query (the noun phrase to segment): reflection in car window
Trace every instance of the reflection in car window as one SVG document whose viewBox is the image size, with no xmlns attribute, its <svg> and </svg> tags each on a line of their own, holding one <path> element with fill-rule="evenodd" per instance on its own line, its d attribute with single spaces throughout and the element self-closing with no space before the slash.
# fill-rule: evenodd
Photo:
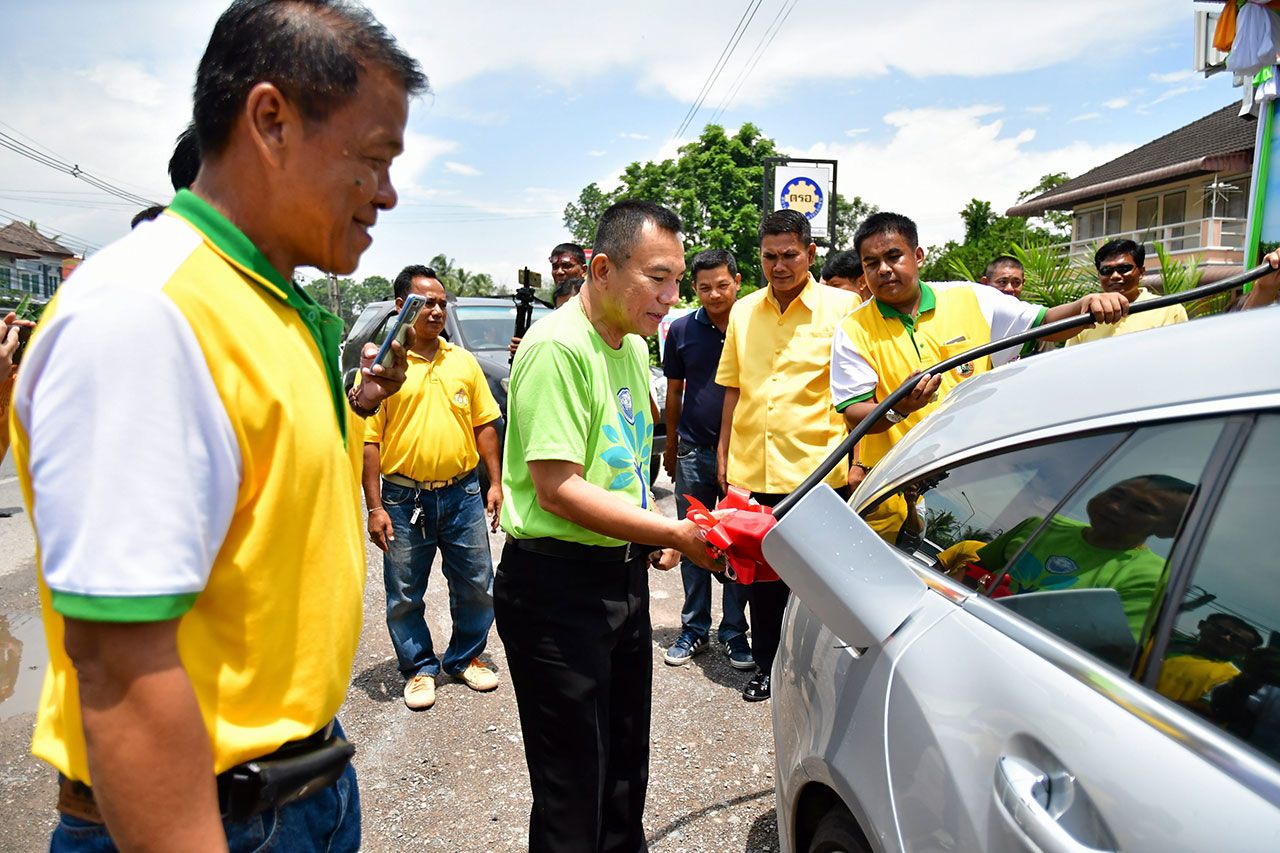
<svg viewBox="0 0 1280 853">
<path fill-rule="evenodd" d="M 1228 732 L 1280 763 L 1280 583 L 1277 556 L 1280 551 L 1280 529 L 1276 509 L 1277 484 L 1280 480 L 1280 416 L 1269 415 L 1259 419 L 1215 513 L 1184 597 L 1156 683 L 1156 691 L 1204 716 Z"/>
<path fill-rule="evenodd" d="M 990 595 L 1025 617 L 1120 668 L 1130 668 L 1166 581 L 1167 560 L 1174 538 L 1191 504 L 1204 468 L 1221 431 L 1221 420 L 1204 420 L 1137 429 L 1052 515 L 1028 517 L 976 551 L 978 565 L 1001 574 L 988 590 Z"/>
<path fill-rule="evenodd" d="M 471 350 L 506 349 L 515 330 L 516 309 L 514 304 L 496 304 L 492 305 L 459 306 L 456 310 L 463 346 Z M 532 317 L 534 322 L 552 311 L 544 306 L 534 306 Z"/>
<path fill-rule="evenodd" d="M 976 558 L 976 548 L 1000 536 L 1028 517 L 1048 514 L 1093 465 L 1122 441 L 1126 432 L 1077 437 L 1065 441 L 1026 447 L 933 473 L 913 481 L 862 512 L 863 518 L 884 540 L 932 564 L 941 557 L 939 568 L 976 587 L 990 579 L 990 570 L 977 570 L 966 575 L 965 567 Z"/>
</svg>

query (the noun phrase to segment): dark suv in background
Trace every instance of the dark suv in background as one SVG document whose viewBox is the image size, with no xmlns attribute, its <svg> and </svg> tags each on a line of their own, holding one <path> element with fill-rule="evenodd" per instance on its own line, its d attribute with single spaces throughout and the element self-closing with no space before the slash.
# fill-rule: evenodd
<svg viewBox="0 0 1280 853">
<path fill-rule="evenodd" d="M 510 367 L 508 346 L 515 327 L 516 306 L 510 297 L 449 297 L 443 336 L 452 343 L 463 347 L 476 357 L 503 415 L 498 425 L 500 440 L 505 439 L 505 420 Z M 345 387 L 349 389 L 355 381 L 361 348 L 370 341 L 381 344 L 396 313 L 394 299 L 369 304 L 357 319 L 342 346 L 341 363 Z M 659 368 L 651 368 L 651 394 L 659 407 L 659 416 L 654 426 L 654 440 L 651 461 L 651 482 L 659 469 L 665 442 L 665 422 L 662 416 L 665 406 L 666 382 Z M 538 303 L 533 308 L 533 321 L 551 313 L 551 307 Z M 478 471 L 483 486 L 487 489 L 487 476 L 482 464 Z"/>
</svg>

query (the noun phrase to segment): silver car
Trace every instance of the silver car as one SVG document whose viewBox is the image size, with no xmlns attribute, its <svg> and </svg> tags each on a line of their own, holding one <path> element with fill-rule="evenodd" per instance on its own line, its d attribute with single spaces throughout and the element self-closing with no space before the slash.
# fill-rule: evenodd
<svg viewBox="0 0 1280 853">
<path fill-rule="evenodd" d="M 807 493 L 764 541 L 765 555 L 794 590 L 773 675 L 778 823 L 784 851 L 1280 851 L 1280 312 L 1266 310 L 1198 321 L 1024 359 L 964 383 L 879 463 L 846 505 L 825 485 Z"/>
</svg>

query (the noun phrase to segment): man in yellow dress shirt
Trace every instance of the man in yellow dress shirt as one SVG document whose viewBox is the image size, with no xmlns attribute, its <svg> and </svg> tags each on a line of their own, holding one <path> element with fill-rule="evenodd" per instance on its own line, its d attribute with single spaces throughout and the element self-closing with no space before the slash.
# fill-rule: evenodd
<svg viewBox="0 0 1280 853">
<path fill-rule="evenodd" d="M 717 455 L 720 483 L 749 489 L 761 504 L 772 506 L 797 487 L 845 436 L 843 419 L 831 406 L 829 396 L 831 342 L 837 323 L 857 305 L 856 293 L 818 284 L 809 273 L 816 253 L 808 220 L 796 211 L 780 210 L 765 217 L 760 228 L 760 257 L 767 286 L 738 301 L 731 313 L 715 383 L 726 387 L 723 418 Z M 770 674 L 778 643 L 789 589 L 783 581 L 751 584 L 748 591 L 753 635 L 752 652 L 759 669 L 742 691 L 746 701 L 761 701 L 770 697 Z M 826 480 L 836 490 L 847 493 L 847 466 L 842 463 Z"/>
<path fill-rule="evenodd" d="M 1141 285 L 1145 272 L 1145 246 L 1128 239 L 1116 239 L 1106 243 L 1094 254 L 1101 292 L 1122 294 L 1131 304 L 1154 298 L 1154 294 Z M 1130 316 L 1114 324 L 1097 326 L 1084 330 L 1067 344 L 1076 345 L 1120 335 L 1186 322 L 1188 318 L 1185 308 L 1179 304 Z"/>
<path fill-rule="evenodd" d="M 474 355 L 442 339 L 447 296 L 432 269 L 416 265 L 405 268 L 394 281 L 397 308 L 411 292 L 423 296 L 427 303 L 417 317 L 403 389 L 366 421 L 363 480 L 371 539 L 383 550 L 387 624 L 405 683 L 403 698 L 408 708 L 421 711 L 434 705 L 436 680 L 442 669 L 481 693 L 498 687 L 497 675 L 480 661 L 493 620 L 493 568 L 484 517 L 487 508 L 495 531 L 502 500 L 499 448 L 496 423 L 501 413 Z M 429 572 L 438 548 L 442 554 L 442 572 L 449 584 L 452 636 L 442 658 L 437 658 L 423 611 Z M 488 494 L 482 496 L 476 466 L 483 459 L 489 478 Z"/>
</svg>

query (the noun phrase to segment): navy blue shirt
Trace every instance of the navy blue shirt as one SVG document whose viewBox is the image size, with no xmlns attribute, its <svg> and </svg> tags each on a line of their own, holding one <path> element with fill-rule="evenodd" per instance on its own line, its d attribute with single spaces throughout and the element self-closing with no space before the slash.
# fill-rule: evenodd
<svg viewBox="0 0 1280 853">
<path fill-rule="evenodd" d="M 665 345 L 663 369 L 667 379 L 684 380 L 683 404 L 678 427 L 678 437 L 682 441 L 702 446 L 715 446 L 719 440 L 725 389 L 714 382 L 726 335 L 714 326 L 703 307 L 695 312 L 676 319 L 670 327 Z"/>
</svg>

